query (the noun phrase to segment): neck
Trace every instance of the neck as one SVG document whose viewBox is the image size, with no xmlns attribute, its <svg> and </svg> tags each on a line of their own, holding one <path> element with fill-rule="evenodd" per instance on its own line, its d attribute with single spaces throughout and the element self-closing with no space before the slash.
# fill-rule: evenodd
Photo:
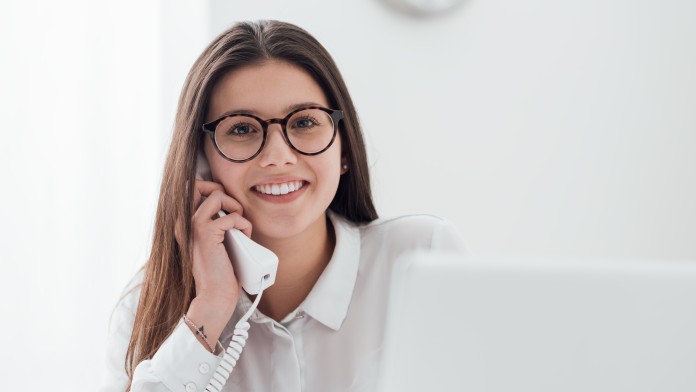
<svg viewBox="0 0 696 392">
<path fill-rule="evenodd" d="M 298 307 L 307 296 L 321 275 L 332 256 L 335 244 L 335 236 L 332 225 L 326 217 L 296 236 L 282 239 L 258 238 L 257 242 L 272 251 L 278 256 L 279 260 L 275 283 L 265 290 L 258 308 L 262 312 L 277 321 L 282 320 L 285 316 Z"/>
</svg>

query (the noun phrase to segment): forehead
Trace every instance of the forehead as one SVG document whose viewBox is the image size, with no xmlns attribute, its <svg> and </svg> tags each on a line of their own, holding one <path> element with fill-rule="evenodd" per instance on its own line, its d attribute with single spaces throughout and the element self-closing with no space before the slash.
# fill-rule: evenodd
<svg viewBox="0 0 696 392">
<path fill-rule="evenodd" d="M 206 121 L 211 121 L 230 111 L 248 111 L 263 118 L 284 117 L 291 106 L 306 102 L 319 104 L 328 108 L 327 99 L 321 88 L 309 74 L 301 68 L 293 64 L 283 61 L 273 60 L 254 65 L 243 67 L 230 72 L 223 76 L 214 87 L 212 93 Z"/>
</svg>

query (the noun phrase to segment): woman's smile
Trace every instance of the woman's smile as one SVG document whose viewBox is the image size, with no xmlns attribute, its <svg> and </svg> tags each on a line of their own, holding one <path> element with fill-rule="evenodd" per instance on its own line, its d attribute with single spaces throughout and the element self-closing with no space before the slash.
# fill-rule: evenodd
<svg viewBox="0 0 696 392">
<path fill-rule="evenodd" d="M 253 189 L 253 194 L 263 200 L 275 203 L 289 203 L 299 198 L 306 190 L 307 181 L 297 180 L 299 181 L 289 181 L 287 182 L 257 185 Z"/>
</svg>

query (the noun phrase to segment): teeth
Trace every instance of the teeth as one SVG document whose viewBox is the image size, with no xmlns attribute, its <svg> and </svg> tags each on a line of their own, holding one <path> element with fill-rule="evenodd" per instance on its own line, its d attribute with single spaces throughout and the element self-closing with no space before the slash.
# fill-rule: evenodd
<svg viewBox="0 0 696 392">
<path fill-rule="evenodd" d="M 278 195 L 282 195 L 290 193 L 300 189 L 304 185 L 304 181 L 293 181 L 284 183 L 276 184 L 257 185 L 254 189 L 258 192 L 266 194 Z"/>
</svg>

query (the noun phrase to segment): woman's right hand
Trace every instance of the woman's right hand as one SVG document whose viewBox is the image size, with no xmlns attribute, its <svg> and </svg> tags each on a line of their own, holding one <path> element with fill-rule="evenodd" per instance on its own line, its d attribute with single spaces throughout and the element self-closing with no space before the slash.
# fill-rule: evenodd
<svg viewBox="0 0 696 392">
<path fill-rule="evenodd" d="M 186 315 L 205 336 L 205 340 L 190 324 L 189 327 L 203 346 L 209 349 L 218 341 L 220 335 L 232 316 L 241 292 L 241 289 L 223 242 L 226 230 L 237 229 L 251 237 L 251 223 L 243 217 L 242 205 L 234 199 L 226 194 L 223 186 L 213 181 L 196 180 L 193 203 L 195 210 L 191 222 L 191 234 L 193 238 L 193 263 L 192 272 L 196 287 L 196 296 L 190 304 Z M 218 217 L 220 210 L 228 211 L 227 215 Z M 181 243 L 180 233 L 175 233 L 177 242 Z"/>
<path fill-rule="evenodd" d="M 192 332 L 201 343 L 209 349 L 213 348 L 233 313 L 240 295 L 241 290 L 223 242 L 226 230 L 238 229 L 248 236 L 251 236 L 251 223 L 244 218 L 241 204 L 225 193 L 221 185 L 212 181 L 196 180 L 194 198 L 195 213 L 192 218 L 193 265 L 192 272 L 195 282 L 196 296 L 192 301 L 186 314 L 198 329 L 198 331 L 189 325 Z M 222 217 L 217 216 L 221 209 L 229 213 Z M 175 233 L 178 243 L 182 240 L 179 233 Z M 205 340 L 200 332 L 204 332 Z"/>
<path fill-rule="evenodd" d="M 251 237 L 252 224 L 243 217 L 243 210 L 241 204 L 225 193 L 223 186 L 213 181 L 195 180 L 194 205 L 196 209 L 192 219 L 193 259 L 192 271 L 196 288 L 196 297 L 202 297 L 220 300 L 227 300 L 235 304 L 240 294 L 240 286 L 234 272 L 232 264 L 223 242 L 226 230 L 239 229 L 246 235 Z M 220 209 L 229 213 L 225 216 L 217 217 Z"/>
</svg>

